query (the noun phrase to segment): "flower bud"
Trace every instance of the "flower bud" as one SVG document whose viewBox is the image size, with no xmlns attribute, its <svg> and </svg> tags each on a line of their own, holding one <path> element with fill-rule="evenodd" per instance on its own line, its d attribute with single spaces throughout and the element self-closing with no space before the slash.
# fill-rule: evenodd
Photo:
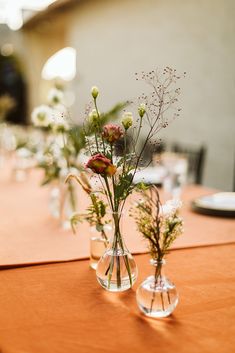
<svg viewBox="0 0 235 353">
<path fill-rule="evenodd" d="M 128 130 L 133 124 L 133 116 L 131 112 L 125 112 L 122 117 L 122 121 L 121 122 L 125 130 Z"/>
<path fill-rule="evenodd" d="M 95 86 L 93 86 L 91 90 L 92 97 L 95 99 L 98 97 L 99 91 L 97 87 Z"/>
<path fill-rule="evenodd" d="M 141 103 L 138 109 L 139 116 L 142 118 L 144 115 L 146 111 L 146 105 L 143 103 Z"/>
</svg>

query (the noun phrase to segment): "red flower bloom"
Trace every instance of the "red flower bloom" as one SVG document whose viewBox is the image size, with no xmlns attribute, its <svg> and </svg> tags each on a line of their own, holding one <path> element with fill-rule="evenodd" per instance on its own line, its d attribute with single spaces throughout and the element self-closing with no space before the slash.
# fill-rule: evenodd
<svg viewBox="0 0 235 353">
<path fill-rule="evenodd" d="M 108 158 L 103 155 L 104 154 L 99 153 L 91 157 L 88 161 L 86 165 L 86 167 L 91 169 L 94 173 L 99 174 L 110 176 L 115 174 L 116 172 L 116 166 L 114 166 Z"/>
<path fill-rule="evenodd" d="M 108 143 L 113 143 L 118 140 L 123 136 L 123 132 L 122 127 L 116 124 L 107 124 L 103 127 L 103 131 L 102 135 L 105 141 L 110 142 Z"/>
</svg>

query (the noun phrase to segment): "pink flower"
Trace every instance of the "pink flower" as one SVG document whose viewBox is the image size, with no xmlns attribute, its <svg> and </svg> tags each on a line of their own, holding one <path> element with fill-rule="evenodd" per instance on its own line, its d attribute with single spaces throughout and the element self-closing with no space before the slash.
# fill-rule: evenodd
<svg viewBox="0 0 235 353">
<path fill-rule="evenodd" d="M 102 135 L 105 141 L 106 141 L 112 144 L 113 143 L 118 140 L 123 136 L 123 132 L 122 127 L 116 124 L 107 124 L 103 127 L 103 131 Z"/>
<path fill-rule="evenodd" d="M 114 166 L 108 158 L 103 155 L 104 154 L 98 153 L 100 154 L 93 155 L 88 161 L 86 165 L 86 167 L 91 169 L 94 173 L 109 176 L 114 175 L 116 172 L 116 166 Z"/>
</svg>

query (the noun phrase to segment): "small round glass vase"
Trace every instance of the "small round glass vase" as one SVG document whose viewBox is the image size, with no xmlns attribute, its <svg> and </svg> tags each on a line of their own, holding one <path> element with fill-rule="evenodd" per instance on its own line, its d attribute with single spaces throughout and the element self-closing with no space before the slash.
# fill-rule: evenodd
<svg viewBox="0 0 235 353">
<path fill-rule="evenodd" d="M 109 241 L 103 236 L 101 231 L 98 231 L 96 226 L 92 226 L 91 228 L 90 226 L 90 267 L 95 270 L 97 269 L 97 265 L 100 259 L 100 258 L 104 253 L 108 245 Z M 107 237 L 112 229 L 112 227 L 108 224 L 104 226 L 104 230 Z"/>
<path fill-rule="evenodd" d="M 136 281 L 138 272 L 136 264 L 134 258 L 128 250 L 123 240 L 120 224 L 121 217 L 123 216 L 117 213 L 113 213 L 113 237 L 108 246 L 106 250 L 100 259 L 97 266 L 96 273 L 97 279 L 99 283 L 102 287 L 108 291 L 113 292 L 121 292 L 130 289 Z"/>
<path fill-rule="evenodd" d="M 136 298 L 139 309 L 143 312 L 146 316 L 154 318 L 163 318 L 169 316 L 175 309 L 178 303 L 179 298 L 176 289 L 175 285 L 164 275 L 162 267 L 165 265 L 165 260 L 158 261 L 153 259 L 149 261 L 155 268 L 154 275 L 149 277 L 141 283 L 137 290 L 136 294 Z"/>
</svg>

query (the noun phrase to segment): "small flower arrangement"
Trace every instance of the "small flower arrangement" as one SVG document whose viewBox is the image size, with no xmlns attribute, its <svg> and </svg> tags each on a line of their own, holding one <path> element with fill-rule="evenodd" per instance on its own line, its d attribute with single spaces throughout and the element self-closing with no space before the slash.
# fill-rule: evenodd
<svg viewBox="0 0 235 353">
<path fill-rule="evenodd" d="M 69 173 L 78 174 L 81 167 L 79 160 L 79 154 L 85 143 L 82 127 L 74 125 L 71 120 L 68 109 L 65 104 L 65 95 L 63 89 L 59 89 L 55 87 L 50 90 L 48 94 L 48 104 L 44 104 L 37 107 L 33 110 L 31 117 L 34 127 L 39 128 L 44 132 L 45 137 L 42 149 L 36 153 L 37 167 L 44 171 L 44 177 L 41 185 L 49 184 L 55 182 L 58 189 L 56 202 L 52 201 L 57 205 L 58 210 L 52 210 L 52 214 L 57 214 L 60 221 L 66 228 L 69 223 L 69 218 L 72 213 L 76 211 L 77 207 L 77 200 L 74 185 L 70 181 L 65 187 L 64 180 Z M 79 142 L 76 141 L 79 136 Z"/>
<path fill-rule="evenodd" d="M 69 119 L 70 121 L 69 112 L 65 104 L 65 98 L 64 93 L 62 89 L 52 88 L 48 94 L 48 104 L 43 104 L 35 108 L 32 112 L 31 117 L 33 125 L 36 127 L 42 128 L 48 131 L 59 132 L 65 132 L 69 130 L 70 126 Z"/>
<path fill-rule="evenodd" d="M 138 288 L 136 294 L 137 303 L 140 309 L 145 315 L 156 318 L 165 317 L 171 314 L 174 310 L 178 303 L 178 296 L 175 285 L 163 274 L 163 266 L 165 263 L 164 257 L 168 253 L 171 246 L 178 236 L 182 235 L 183 229 L 183 220 L 179 215 L 179 211 L 181 207 L 181 201 L 175 200 L 168 200 L 165 205 L 161 205 L 158 191 L 156 187 L 152 186 L 147 190 L 142 193 L 142 197 L 131 210 L 131 216 L 135 219 L 138 230 L 144 239 L 148 241 L 150 256 L 151 254 L 151 263 L 155 268 L 154 275 L 147 278 Z"/>
<path fill-rule="evenodd" d="M 61 178 L 71 172 L 71 168 L 79 170 L 78 155 L 85 142 L 84 139 L 80 138 L 79 144 L 75 144 L 75 140 L 81 135 L 82 128 L 78 126 L 74 128 L 74 124 L 71 121 L 67 107 L 65 105 L 65 98 L 64 91 L 55 87 L 50 90 L 48 94 L 48 105 L 44 104 L 37 107 L 32 111 L 31 118 L 34 126 L 43 130 L 46 134 L 43 150 L 38 152 L 35 157 L 38 161 L 38 167 L 44 169 L 44 178 L 42 185 L 50 183 Z"/>
<path fill-rule="evenodd" d="M 149 245 L 149 250 L 153 261 L 161 262 L 169 250 L 176 238 L 182 234 L 183 230 L 183 221 L 179 214 L 182 202 L 178 200 L 168 200 L 165 205 L 161 205 L 159 194 L 156 187 L 154 185 L 142 193 L 142 197 L 131 210 L 130 215 L 135 219 L 139 233 L 142 234 L 143 238 L 147 240 Z"/>
</svg>

